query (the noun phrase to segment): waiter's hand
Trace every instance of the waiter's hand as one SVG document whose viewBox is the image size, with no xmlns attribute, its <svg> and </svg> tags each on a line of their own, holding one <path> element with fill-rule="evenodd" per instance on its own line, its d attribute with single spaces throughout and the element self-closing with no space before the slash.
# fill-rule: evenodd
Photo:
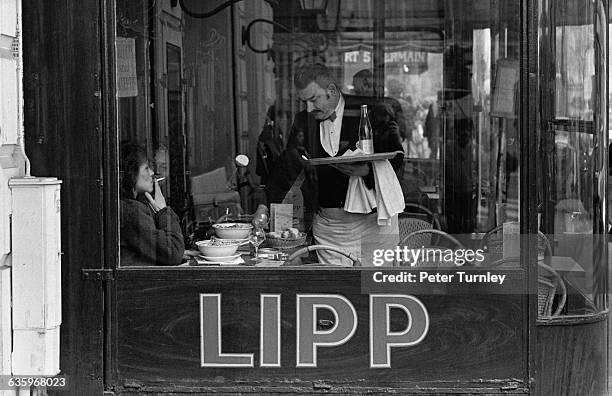
<svg viewBox="0 0 612 396">
<path fill-rule="evenodd" d="M 344 174 L 349 176 L 353 176 L 362 177 L 368 175 L 370 171 L 370 169 L 367 162 L 358 162 L 360 163 L 342 164 L 337 164 L 331 165 Z"/>
</svg>

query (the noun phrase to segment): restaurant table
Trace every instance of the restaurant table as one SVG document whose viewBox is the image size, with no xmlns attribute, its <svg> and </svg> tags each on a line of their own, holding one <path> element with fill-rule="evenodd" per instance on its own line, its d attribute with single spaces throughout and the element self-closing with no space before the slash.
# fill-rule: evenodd
<svg viewBox="0 0 612 396">
<path fill-rule="evenodd" d="M 263 257 L 259 257 L 260 262 L 255 262 L 254 258 L 250 250 L 250 245 L 242 245 L 237 252 L 245 263 L 233 264 L 222 264 L 208 263 L 204 260 L 199 251 L 190 250 L 186 250 L 186 255 L 191 256 L 191 257 L 187 262 L 182 264 L 184 266 L 213 266 L 226 268 L 233 267 L 255 266 L 256 267 L 280 267 L 286 260 L 275 260 Z M 310 252 L 310 254 L 301 256 L 300 258 L 296 258 L 295 266 L 298 266 L 302 264 L 313 264 L 317 262 L 316 252 Z M 280 253 L 283 253 L 289 256 L 296 251 L 308 245 L 304 244 L 298 246 L 286 249 L 272 249 Z M 262 250 L 261 246 L 258 250 Z M 260 255 L 265 256 L 265 254 Z"/>
<path fill-rule="evenodd" d="M 557 271 L 566 282 L 570 282 L 579 293 L 588 296 L 591 294 L 591 288 L 587 282 L 587 273 L 583 267 L 571 257 L 563 256 L 553 256 L 548 259 L 551 267 Z M 572 289 L 568 289 L 568 293 L 571 293 Z"/>
<path fill-rule="evenodd" d="M 584 276 L 580 283 L 586 290 L 586 294 L 591 294 L 593 285 L 593 272 L 595 269 L 593 265 L 593 259 L 594 255 L 593 248 L 595 235 L 591 233 L 573 233 L 564 232 L 554 234 L 555 245 L 554 250 L 554 255 L 573 259 L 583 270 Z"/>
<path fill-rule="evenodd" d="M 590 295 L 590 288 L 587 282 L 587 274 L 585 270 L 574 258 L 566 256 L 551 256 L 545 258 L 542 262 L 548 265 L 556 271 L 566 282 L 570 282 L 578 292 L 586 296 Z M 505 268 L 518 268 L 519 264 L 518 257 L 516 261 L 512 260 L 501 264 L 495 267 L 500 269 Z M 487 260 L 485 259 L 483 267 L 486 267 Z"/>
</svg>

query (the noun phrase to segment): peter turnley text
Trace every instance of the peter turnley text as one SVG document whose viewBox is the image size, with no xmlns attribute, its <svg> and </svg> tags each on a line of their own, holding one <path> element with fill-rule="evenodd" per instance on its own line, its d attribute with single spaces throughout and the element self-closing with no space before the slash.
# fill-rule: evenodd
<svg viewBox="0 0 612 396">
<path fill-rule="evenodd" d="M 506 279 L 506 275 L 486 273 L 472 273 L 461 271 L 451 273 L 429 272 L 423 271 L 413 272 L 404 271 L 397 273 L 387 273 L 380 271 L 372 273 L 372 278 L 375 283 L 450 283 L 454 282 L 463 283 L 494 283 L 502 285 Z"/>
</svg>

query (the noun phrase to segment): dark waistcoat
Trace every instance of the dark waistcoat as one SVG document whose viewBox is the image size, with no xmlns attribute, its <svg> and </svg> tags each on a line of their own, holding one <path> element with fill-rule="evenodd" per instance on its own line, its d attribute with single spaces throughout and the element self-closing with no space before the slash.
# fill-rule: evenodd
<svg viewBox="0 0 612 396">
<path fill-rule="evenodd" d="M 319 165 L 315 167 L 316 174 L 317 206 L 324 208 L 339 208 L 344 206 L 349 181 L 349 177 L 330 165 Z M 303 110 L 296 117 L 294 124 L 294 128 L 298 128 L 304 131 L 305 139 L 305 145 L 313 158 L 325 158 L 330 156 L 324 149 L 320 140 L 320 122 Z M 342 156 L 348 149 L 355 150 L 358 135 L 359 119 L 359 113 L 345 107 L 340 135 L 339 149 L 336 156 Z M 373 176 L 370 169 L 370 174 L 364 178 L 367 188 L 373 188 L 374 184 Z"/>
</svg>

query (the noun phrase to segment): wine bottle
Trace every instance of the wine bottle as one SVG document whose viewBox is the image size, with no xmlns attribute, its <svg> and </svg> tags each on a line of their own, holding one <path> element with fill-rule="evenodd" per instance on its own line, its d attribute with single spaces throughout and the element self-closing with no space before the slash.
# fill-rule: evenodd
<svg viewBox="0 0 612 396">
<path fill-rule="evenodd" d="M 372 154 L 374 153 L 372 128 L 368 116 L 367 105 L 361 105 L 361 113 L 358 134 L 358 147 L 366 154 Z"/>
</svg>

